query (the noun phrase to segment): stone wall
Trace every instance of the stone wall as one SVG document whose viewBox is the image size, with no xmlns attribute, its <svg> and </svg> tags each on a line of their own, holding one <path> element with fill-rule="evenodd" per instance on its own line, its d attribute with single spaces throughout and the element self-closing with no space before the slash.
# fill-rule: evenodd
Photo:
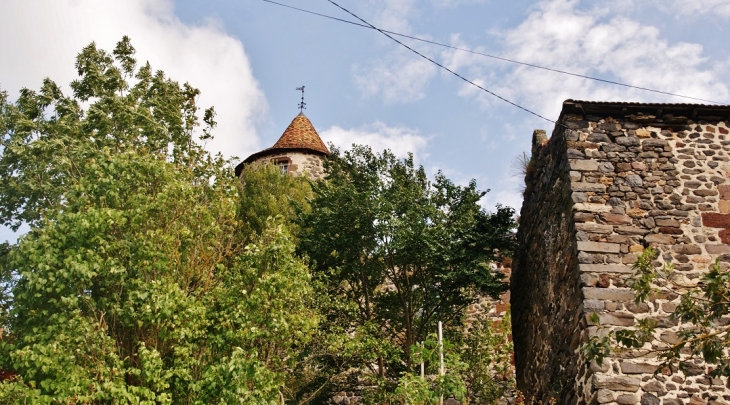
<svg viewBox="0 0 730 405">
<path fill-rule="evenodd" d="M 281 161 L 288 161 L 288 173 L 295 175 L 305 175 L 314 180 L 320 179 L 324 177 L 323 158 L 320 154 L 310 153 L 292 150 L 294 151 L 283 151 L 270 154 L 263 156 L 254 162 L 254 164 L 266 163 L 270 162 L 277 163 Z"/>
<path fill-rule="evenodd" d="M 602 366 L 570 363 L 562 357 L 568 349 L 576 362 L 581 358 L 575 342 L 602 331 L 588 319 L 594 311 L 604 327 L 620 328 L 634 325 L 637 319 L 652 317 L 659 323 L 652 348 L 658 348 L 676 341 L 681 324 L 669 317 L 680 300 L 672 284 L 664 286 L 671 290 L 655 296 L 647 304 L 635 305 L 633 292 L 625 285 L 639 252 L 651 245 L 661 252 L 655 266 L 672 263 L 678 274 L 677 284 L 694 285 L 717 257 L 730 263 L 730 130 L 727 123 L 730 107 L 659 104 L 597 103 L 567 101 L 550 142 L 533 150 L 534 174 L 529 175 L 518 235 L 521 248 L 512 277 L 512 298 L 518 387 L 542 400 L 552 396 L 560 398 L 558 403 L 659 404 L 730 404 L 730 391 L 725 386 L 725 379 L 711 379 L 707 365 L 694 360 L 686 370 L 666 370 L 654 376 L 658 363 L 655 357 L 625 358 L 614 354 Z M 579 321 L 558 310 L 564 301 L 582 313 Z M 570 381 L 560 387 L 551 387 L 560 371 L 568 374 Z M 562 332 L 562 342 L 554 338 Z"/>
<path fill-rule="evenodd" d="M 534 398 L 547 403 L 550 398 L 557 398 L 560 404 L 575 403 L 574 377 L 578 372 L 578 359 L 573 355 L 579 343 L 581 315 L 580 309 L 581 303 L 580 279 L 577 271 L 578 257 L 575 235 L 576 231 L 571 210 L 571 189 L 570 168 L 565 139 L 558 137 L 547 143 L 544 131 L 536 131 L 533 137 L 533 148 L 532 157 L 527 168 L 525 198 L 520 216 L 518 235 L 518 246 L 511 277 L 511 302 L 517 386 L 527 398 Z"/>
</svg>

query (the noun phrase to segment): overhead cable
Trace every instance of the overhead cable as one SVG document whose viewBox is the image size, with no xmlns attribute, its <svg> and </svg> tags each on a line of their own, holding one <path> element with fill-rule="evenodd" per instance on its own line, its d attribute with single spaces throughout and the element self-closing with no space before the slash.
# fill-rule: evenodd
<svg viewBox="0 0 730 405">
<path fill-rule="evenodd" d="M 552 123 L 557 124 L 555 121 L 545 117 L 529 109 L 507 99 L 493 92 L 482 86 L 475 83 L 456 72 L 450 69 L 442 64 L 423 54 L 378 28 L 374 26 L 350 11 L 331 0 L 326 0 L 370 27 L 378 31 L 387 37 L 414 53 L 424 59 L 438 66 L 467 83 L 472 85 L 503 101 L 528 113 Z"/>
<path fill-rule="evenodd" d="M 298 11 L 341 22 L 361 27 L 379 31 L 384 34 L 388 34 L 410 39 L 442 47 L 450 49 L 469 53 L 506 62 L 557 73 L 624 87 L 644 91 L 699 101 L 722 105 L 723 103 L 711 100 L 669 92 L 638 86 L 581 74 L 562 70 L 529 63 L 458 47 L 405 34 L 377 28 L 371 25 L 364 24 L 323 14 L 281 3 L 271 0 L 262 0 L 266 2 Z"/>
</svg>

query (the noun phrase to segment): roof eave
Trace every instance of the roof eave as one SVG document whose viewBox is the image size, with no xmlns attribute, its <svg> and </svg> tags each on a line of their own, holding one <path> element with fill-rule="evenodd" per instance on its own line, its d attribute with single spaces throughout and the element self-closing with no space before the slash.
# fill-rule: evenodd
<svg viewBox="0 0 730 405">
<path fill-rule="evenodd" d="M 235 171 L 236 177 L 240 177 L 242 171 L 244 166 L 267 156 L 279 153 L 294 152 L 303 152 L 323 156 L 327 156 L 331 154 L 328 152 L 324 152 L 319 150 L 308 148 L 268 148 L 253 154 L 248 157 L 243 161 L 236 166 Z"/>
</svg>

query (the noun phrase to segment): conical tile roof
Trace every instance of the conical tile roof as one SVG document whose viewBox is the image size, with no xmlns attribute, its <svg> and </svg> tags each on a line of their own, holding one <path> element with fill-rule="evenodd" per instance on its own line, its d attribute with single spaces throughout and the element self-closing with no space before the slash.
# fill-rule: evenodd
<svg viewBox="0 0 730 405">
<path fill-rule="evenodd" d="M 289 150 L 295 150 L 324 155 L 329 155 L 330 153 L 310 121 L 302 112 L 293 119 L 293 120 L 276 143 L 271 147 L 258 152 L 251 155 L 235 168 L 235 172 L 238 177 L 244 165 L 271 154 L 282 152 Z"/>
<path fill-rule="evenodd" d="M 303 113 L 299 113 L 293 120 L 283 134 L 271 149 L 307 149 L 329 155 L 329 151 L 319 136 L 309 119 Z"/>
</svg>

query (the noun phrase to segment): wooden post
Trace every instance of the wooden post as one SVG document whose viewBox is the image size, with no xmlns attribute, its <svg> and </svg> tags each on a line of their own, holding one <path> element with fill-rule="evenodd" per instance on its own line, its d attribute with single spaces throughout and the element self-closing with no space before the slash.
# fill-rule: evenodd
<svg viewBox="0 0 730 405">
<path fill-rule="evenodd" d="M 425 365 L 423 357 L 423 354 L 424 342 L 422 342 L 420 343 L 421 349 L 421 354 L 422 352 L 421 358 L 422 356 L 422 361 L 420 365 L 421 377 L 422 379 L 425 378 Z"/>
<path fill-rule="evenodd" d="M 444 365 L 443 346 L 442 335 L 442 323 L 440 320 L 438 323 L 438 342 L 439 348 L 440 364 L 440 368 L 439 372 L 440 376 L 444 376 L 445 372 Z M 443 405 L 443 395 L 440 396 L 439 405 Z"/>
</svg>

